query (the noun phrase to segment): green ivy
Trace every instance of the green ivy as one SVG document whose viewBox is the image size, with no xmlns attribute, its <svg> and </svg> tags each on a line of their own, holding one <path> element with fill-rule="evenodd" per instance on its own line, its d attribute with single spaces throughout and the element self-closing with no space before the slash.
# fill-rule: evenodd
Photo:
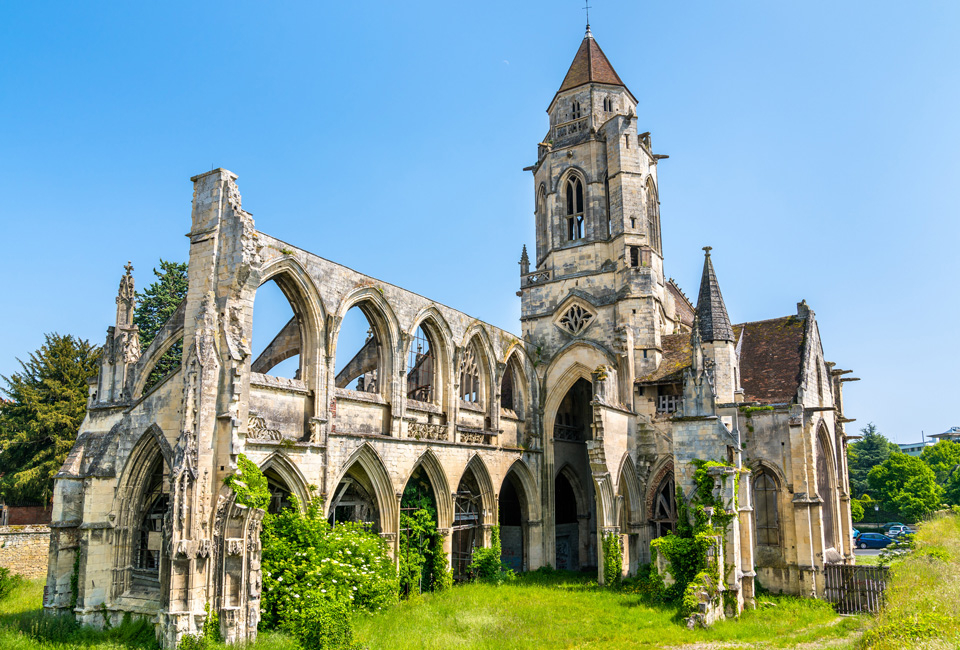
<svg viewBox="0 0 960 650">
<path fill-rule="evenodd" d="M 622 584 L 623 556 L 622 538 L 619 533 L 611 533 L 604 534 L 603 539 L 604 569 L 604 582 L 606 587 L 618 587 Z"/>
<path fill-rule="evenodd" d="M 271 499 L 267 480 L 258 466 L 241 453 L 238 457 L 237 464 L 237 471 L 224 479 L 224 483 L 236 494 L 236 502 L 250 508 L 267 509 Z"/>
<path fill-rule="evenodd" d="M 478 548 L 474 550 L 472 561 L 468 568 L 479 580 L 494 582 L 498 584 L 514 578 L 514 572 L 502 563 L 502 549 L 499 524 L 491 528 L 491 544 L 489 548 Z"/>
</svg>

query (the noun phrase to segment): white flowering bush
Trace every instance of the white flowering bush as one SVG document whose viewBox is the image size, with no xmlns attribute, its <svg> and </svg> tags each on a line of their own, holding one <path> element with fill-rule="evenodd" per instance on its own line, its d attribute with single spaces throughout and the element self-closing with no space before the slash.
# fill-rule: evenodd
<svg viewBox="0 0 960 650">
<path fill-rule="evenodd" d="M 339 619 L 343 610 L 377 611 L 398 601 L 398 582 L 393 563 L 388 556 L 385 542 L 364 524 L 340 523 L 333 527 L 323 518 L 318 501 L 313 501 L 304 515 L 295 507 L 265 517 L 261 535 L 262 549 L 262 629 L 281 628 L 304 642 L 310 636 L 310 647 L 323 648 L 349 647 L 351 634 L 348 627 L 329 625 L 331 617 Z"/>
</svg>

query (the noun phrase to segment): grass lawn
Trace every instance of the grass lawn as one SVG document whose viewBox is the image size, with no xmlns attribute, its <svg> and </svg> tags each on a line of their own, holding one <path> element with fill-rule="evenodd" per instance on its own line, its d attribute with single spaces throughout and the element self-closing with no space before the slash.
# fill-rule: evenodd
<svg viewBox="0 0 960 650">
<path fill-rule="evenodd" d="M 520 649 L 653 648 L 688 647 L 692 648 L 777 647 L 852 647 L 864 622 L 858 617 L 838 617 L 827 603 L 783 597 L 763 597 L 759 609 L 745 613 L 739 621 L 720 622 L 709 630 L 687 630 L 676 617 L 676 609 L 643 604 L 637 595 L 600 589 L 586 576 L 566 573 L 548 576 L 528 575 L 514 583 L 498 586 L 475 584 L 458 587 L 446 593 L 424 596 L 378 614 L 358 617 L 355 623 L 357 639 L 372 650 Z"/>
</svg>

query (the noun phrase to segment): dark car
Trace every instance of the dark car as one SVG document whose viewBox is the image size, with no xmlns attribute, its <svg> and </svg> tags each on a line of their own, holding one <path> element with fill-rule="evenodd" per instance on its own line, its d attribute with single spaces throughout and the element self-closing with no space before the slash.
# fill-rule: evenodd
<svg viewBox="0 0 960 650">
<path fill-rule="evenodd" d="M 856 543 L 857 547 L 861 549 L 874 548 L 884 548 L 891 544 L 894 540 L 887 536 L 879 533 L 863 533 L 857 538 Z"/>
</svg>

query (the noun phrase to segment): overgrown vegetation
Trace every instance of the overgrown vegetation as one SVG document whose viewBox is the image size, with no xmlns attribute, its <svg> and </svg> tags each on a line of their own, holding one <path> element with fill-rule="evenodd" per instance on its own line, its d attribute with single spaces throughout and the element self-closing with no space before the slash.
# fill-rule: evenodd
<svg viewBox="0 0 960 650">
<path fill-rule="evenodd" d="M 923 649 L 955 647 L 960 643 L 960 516 L 952 514 L 926 522 L 919 527 L 913 545 L 913 551 L 890 562 L 891 581 L 886 591 L 884 605 L 863 636 L 858 647 L 873 650 L 898 650 L 905 647 Z"/>
<path fill-rule="evenodd" d="M 442 590 L 452 585 L 452 576 L 443 547 L 443 538 L 437 527 L 437 511 L 432 489 L 426 479 L 417 474 L 408 482 L 401 499 L 400 532 L 399 587 L 402 596 L 417 595 L 427 591 Z"/>
<path fill-rule="evenodd" d="M 238 457 L 236 472 L 226 477 L 224 482 L 236 495 L 236 503 L 251 508 L 266 509 L 270 502 L 270 494 L 267 480 L 257 465 L 248 459 L 242 452 Z"/>
<path fill-rule="evenodd" d="M 323 517 L 319 500 L 314 499 L 303 514 L 297 505 L 274 515 L 265 515 L 261 536 L 263 581 L 260 629 L 283 631 L 298 640 L 305 650 L 352 648 L 353 644 L 349 613 L 353 611 L 376 612 L 397 602 L 398 585 L 393 563 L 388 556 L 385 542 L 364 524 L 342 522 L 333 527 Z"/>
<path fill-rule="evenodd" d="M 511 580 L 515 577 L 514 572 L 502 563 L 502 547 L 500 535 L 500 525 L 495 525 L 491 531 L 491 545 L 487 547 L 474 549 L 472 561 L 468 568 L 478 580 L 499 584 Z"/>
</svg>

